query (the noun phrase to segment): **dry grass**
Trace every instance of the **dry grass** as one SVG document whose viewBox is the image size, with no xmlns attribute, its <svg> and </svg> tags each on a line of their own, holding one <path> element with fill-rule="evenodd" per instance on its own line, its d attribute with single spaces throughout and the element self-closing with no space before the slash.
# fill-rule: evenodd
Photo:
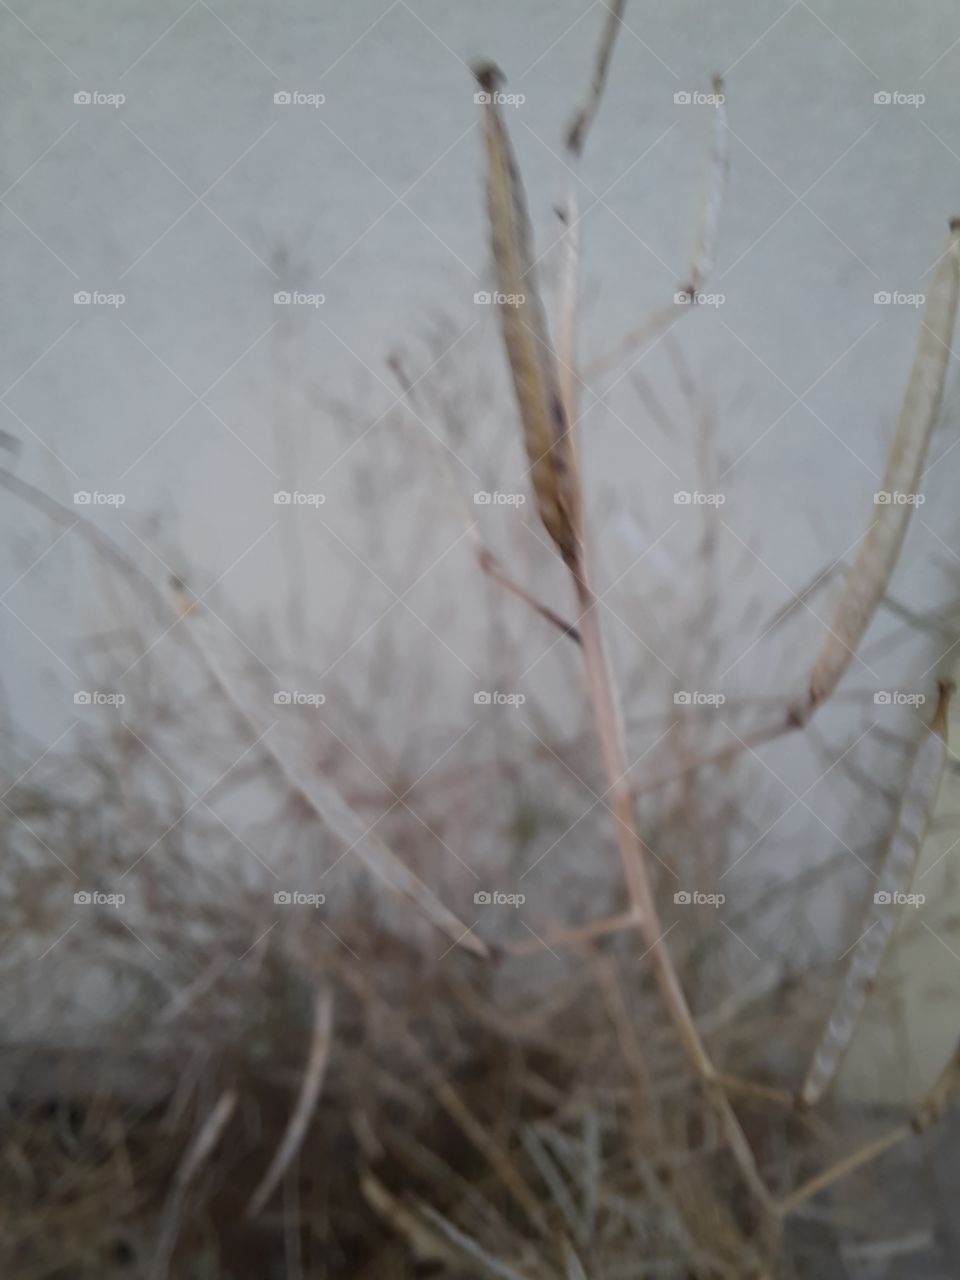
<svg viewBox="0 0 960 1280">
<path fill-rule="evenodd" d="M 707 721 L 643 697 L 651 678 L 610 651 L 593 582 L 607 539 L 582 487 L 578 451 L 578 215 L 572 196 L 564 206 L 556 351 L 533 271 L 532 233 L 505 125 L 493 102 L 485 107 L 491 228 L 499 290 L 526 296 L 501 317 L 521 436 L 545 538 L 526 525 L 510 549 L 488 546 L 445 463 L 442 482 L 498 603 L 479 611 L 499 673 L 534 626 L 555 642 L 567 703 L 531 692 L 525 727 L 437 744 L 427 696 L 434 674 L 396 650 L 368 654 L 369 697 L 358 705 L 344 689 L 321 719 L 293 712 L 277 730 L 266 673 L 283 666 L 283 635 L 257 630 L 259 660 L 180 581 L 165 586 L 101 528 L 8 471 L 0 479 L 11 495 L 80 538 L 111 583 L 113 640 L 97 658 L 108 686 L 161 630 L 175 642 L 140 665 L 127 713 L 93 722 L 69 748 L 46 754 L 14 735 L 3 763 L 3 1017 L 17 1032 L 0 1045 L 0 1264 L 16 1280 L 280 1278 L 575 1280 L 737 1280 L 846 1274 L 843 1247 L 871 1240 L 881 1256 L 920 1256 L 922 1212 L 897 1192 L 895 1176 L 932 1145 L 957 1086 L 958 1060 L 948 1062 L 914 1113 L 888 1115 L 841 1102 L 804 1109 L 798 1097 L 835 977 L 798 944 L 812 888 L 835 884 L 833 864 L 763 882 L 732 916 L 693 906 L 677 930 L 676 884 L 716 887 L 746 839 L 772 846 L 742 803 L 747 747 L 795 732 L 813 743 L 812 704 L 857 707 L 871 691 L 834 690 L 886 592 L 905 532 L 904 508 L 888 515 L 844 588 L 811 705 L 753 688 L 727 710 L 740 731 L 734 745 L 717 746 Z M 692 606 L 653 586 L 636 625 L 665 632 L 678 668 L 707 689 L 744 630 L 720 614 L 720 532 L 708 511 L 689 572 L 701 583 Z M 914 751 L 900 742 L 889 795 L 833 748 L 828 751 L 875 812 L 870 844 L 888 845 L 897 886 L 907 886 L 945 759 L 941 718 Z M 943 263 L 891 457 L 891 485 L 915 487 L 939 407 L 956 296 L 956 237 Z M 432 370 L 414 379 L 400 355 L 390 361 L 408 412 L 463 449 L 462 395 Z M 716 253 L 727 129 L 719 118 L 692 281 L 700 287 Z M 422 696 L 401 747 L 390 751 L 378 696 L 383 671 L 401 670 Z M 668 347 L 695 433 L 690 445 L 707 488 L 716 469 L 714 424 L 677 352 Z M 589 92 L 567 135 L 578 157 L 599 108 L 624 5 L 609 10 Z M 531 910 L 475 915 L 473 894 L 480 885 L 531 887 Z M 744 970 L 745 934 L 768 923 L 779 944 L 774 965 Z M 420 439 L 410 483 L 435 492 L 437 449 Z M 275 893 L 323 891 L 320 907 L 277 903 Z M 649 385 L 636 383 L 651 419 L 673 426 Z M 124 903 L 75 904 L 77 889 L 125 895 Z M 534 893 L 536 866 L 551 854 L 554 887 Z M 372 511 L 391 476 L 383 464 L 364 498 Z M 833 1052 L 807 1102 L 823 1094 L 840 1054 Z M 492 95 L 498 78 L 487 66 L 480 81 Z M 457 854 L 469 848 L 484 880 Z M 616 843 L 622 881 L 607 861 Z"/>
</svg>

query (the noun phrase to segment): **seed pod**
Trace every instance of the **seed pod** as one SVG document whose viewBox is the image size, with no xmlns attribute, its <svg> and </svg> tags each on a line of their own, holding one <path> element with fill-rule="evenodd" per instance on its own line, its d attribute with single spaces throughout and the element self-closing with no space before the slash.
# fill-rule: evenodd
<svg viewBox="0 0 960 1280">
<path fill-rule="evenodd" d="M 888 460 L 875 519 L 862 542 L 825 641 L 811 675 L 807 707 L 798 709 L 801 718 L 831 695 L 855 653 L 881 599 L 898 558 L 909 521 L 912 497 L 917 492 L 929 443 L 939 415 L 960 289 L 960 219 L 952 220 L 948 246 L 934 276 L 922 319 L 916 353 Z"/>
<path fill-rule="evenodd" d="M 947 756 L 947 713 L 953 684 L 941 683 L 937 708 L 915 751 L 889 839 L 873 898 L 870 902 L 845 975 L 801 1089 L 801 1100 L 807 1105 L 813 1105 L 824 1093 L 839 1069 L 900 918 L 899 897 L 909 891 L 936 800 Z"/>
<path fill-rule="evenodd" d="M 504 78 L 497 68 L 487 63 L 474 69 L 484 95 L 488 214 L 498 293 L 505 299 L 499 305 L 502 332 L 523 429 L 525 447 L 541 520 L 568 565 L 575 566 L 580 560 L 579 490 L 569 421 L 562 398 L 557 364 L 536 282 L 530 222 L 520 175 L 496 97 Z"/>
</svg>

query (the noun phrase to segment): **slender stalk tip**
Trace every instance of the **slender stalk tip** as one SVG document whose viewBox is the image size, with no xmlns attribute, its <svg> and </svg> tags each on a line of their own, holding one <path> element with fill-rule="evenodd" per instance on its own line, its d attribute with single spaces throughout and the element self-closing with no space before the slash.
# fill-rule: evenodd
<svg viewBox="0 0 960 1280">
<path fill-rule="evenodd" d="M 956 688 L 955 682 L 951 680 L 941 680 L 938 684 L 939 697 L 938 704 L 930 724 L 930 729 L 940 737 L 946 739 L 949 705 Z"/>
<path fill-rule="evenodd" d="M 487 61 L 480 61 L 472 65 L 471 69 L 481 88 L 488 93 L 492 93 L 506 83 L 506 78 L 501 70 L 495 63 Z"/>
</svg>

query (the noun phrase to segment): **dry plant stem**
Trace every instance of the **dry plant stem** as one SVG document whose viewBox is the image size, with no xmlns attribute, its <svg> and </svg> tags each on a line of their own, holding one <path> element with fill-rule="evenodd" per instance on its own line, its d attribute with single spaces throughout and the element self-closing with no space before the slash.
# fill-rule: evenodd
<svg viewBox="0 0 960 1280">
<path fill-rule="evenodd" d="M 560 377 L 560 386 L 568 422 L 575 425 L 579 419 L 579 389 L 581 382 L 577 370 L 577 319 L 579 299 L 579 211 L 575 190 L 572 186 L 560 216 L 565 228 L 561 239 L 562 257 L 558 334 Z M 579 467 L 576 451 L 577 433 L 571 429 L 571 447 L 574 452 L 575 466 Z"/>
<path fill-rule="evenodd" d="M 960 218 L 951 221 L 949 243 L 934 275 L 924 311 L 914 360 L 888 458 L 881 490 L 886 496 L 861 543 L 842 596 L 813 669 L 805 699 L 797 705 L 796 715 L 803 720 L 830 696 L 849 666 L 871 621 L 896 566 L 909 523 L 911 506 L 919 487 L 930 439 L 939 417 L 960 291 Z"/>
<path fill-rule="evenodd" d="M 283 780 L 345 845 L 348 851 L 353 851 L 375 877 L 420 908 L 433 924 L 459 945 L 479 956 L 489 956 L 488 948 L 372 830 L 329 783 L 284 746 L 278 746 L 261 724 L 261 718 L 236 688 L 202 633 L 205 619 L 188 606 L 186 611 L 194 621 L 191 632 L 196 649 L 214 682 L 272 760 Z"/>
<path fill-rule="evenodd" d="M 236 1107 L 238 1096 L 233 1090 L 228 1090 L 220 1098 L 191 1145 L 174 1177 L 172 1190 L 164 1208 L 159 1240 L 156 1245 L 153 1264 L 149 1273 L 150 1280 L 164 1280 L 168 1273 L 170 1259 L 176 1244 L 180 1221 L 185 1205 L 190 1184 L 213 1150 Z"/>
<path fill-rule="evenodd" d="M 280 1144 L 270 1165 L 248 1204 L 245 1216 L 251 1218 L 262 1210 L 301 1145 L 321 1091 L 331 1048 L 333 1020 L 333 995 L 329 989 L 319 993 L 315 1003 L 313 1033 L 309 1057 L 304 1072 L 299 1096 Z"/>
<path fill-rule="evenodd" d="M 500 319 L 540 517 L 571 574 L 577 598 L 587 690 L 600 743 L 610 807 L 615 819 L 617 843 L 633 911 L 637 916 L 659 986 L 682 1045 L 719 1118 L 727 1143 L 748 1186 L 769 1217 L 771 1200 L 729 1100 L 714 1083 L 715 1071 L 699 1033 L 665 942 L 647 870 L 644 845 L 636 822 L 621 715 L 601 626 L 598 602 L 588 577 L 582 490 L 571 410 L 575 350 L 576 242 L 567 237 L 565 284 L 568 368 L 566 399 L 536 283 L 530 221 L 516 159 L 494 93 L 503 82 L 498 69 L 486 63 L 475 70 L 485 94 L 485 142 L 487 161 L 487 199 L 494 261 L 499 292 L 522 299 L 517 305 L 500 306 Z"/>
<path fill-rule="evenodd" d="M 693 309 L 695 300 L 712 269 L 715 257 L 729 166 L 729 133 L 725 105 L 722 101 L 717 104 L 710 164 L 704 201 L 701 211 L 697 240 L 687 280 L 677 289 L 678 300 L 659 308 L 610 350 L 587 365 L 583 377 L 588 380 L 600 376 L 614 368 L 631 352 L 650 340 L 661 337 L 687 312 Z M 724 91 L 722 78 L 716 75 L 713 79 L 714 92 L 722 98 Z"/>
<path fill-rule="evenodd" d="M 790 717 L 752 732 L 723 747 L 712 752 L 682 756 L 668 772 L 653 775 L 638 782 L 631 788 L 634 795 L 641 795 L 678 780 L 690 772 L 711 766 L 722 766 L 745 751 L 776 739 L 803 727 L 800 723 Z"/>
<path fill-rule="evenodd" d="M 484 1268 L 482 1273 L 498 1276 L 500 1280 L 528 1280 L 528 1278 L 486 1251 L 477 1242 L 466 1235 L 436 1211 L 431 1205 L 423 1204 L 422 1209 L 424 1216 L 440 1230 L 461 1252 L 471 1263 L 478 1263 Z"/>
<path fill-rule="evenodd" d="M 824 1189 L 873 1160 L 914 1133 L 911 1125 L 902 1125 L 862 1147 L 858 1150 L 803 1184 L 777 1205 L 779 1215 L 785 1216 Z"/>
<path fill-rule="evenodd" d="M 690 753 L 679 756 L 676 764 L 669 770 L 643 778 L 634 784 L 632 789 L 635 796 L 642 795 L 679 780 L 691 772 L 708 767 L 725 765 L 742 753 L 806 727 L 805 721 L 795 714 L 795 702 L 788 702 L 788 713 L 784 718 L 739 737 L 733 743 L 704 754 Z M 868 692 L 834 694 L 833 701 L 844 700 L 849 697 L 855 700 L 873 695 Z"/>
<path fill-rule="evenodd" d="M 613 0 L 607 7 L 607 15 L 604 29 L 598 49 L 593 77 L 586 101 L 576 115 L 568 131 L 566 142 L 569 150 L 578 157 L 582 154 L 587 134 L 598 109 L 606 83 L 615 44 L 621 26 L 627 0 Z"/>
<path fill-rule="evenodd" d="M 512 577 L 497 556 L 484 544 L 448 461 L 435 441 L 430 440 L 434 446 L 432 453 L 454 502 L 459 509 L 481 570 L 493 580 L 516 596 L 537 613 L 576 643 L 580 644 L 580 636 L 576 627 L 535 597 Z M 388 361 L 388 366 L 396 378 L 405 396 L 413 397 L 415 386 L 410 380 L 398 355 L 393 354 Z"/>
<path fill-rule="evenodd" d="M 652 892 L 644 865 L 644 847 L 636 823 L 633 798 L 629 782 L 623 728 L 619 705 L 613 692 L 613 680 L 599 617 L 599 605 L 582 569 L 571 568 L 579 605 L 583 656 L 588 697 L 600 743 L 609 805 L 615 819 L 617 841 L 634 916 L 647 929 L 658 926 Z"/>
<path fill-rule="evenodd" d="M 947 716 L 952 686 L 943 682 L 936 711 L 915 749 L 888 840 L 876 886 L 883 899 L 869 901 L 858 933 L 858 937 L 831 1010 L 816 1047 L 799 1095 L 802 1105 L 812 1106 L 821 1098 L 837 1074 L 871 992 L 904 908 L 896 906 L 897 896 L 909 892 L 936 799 L 947 758 Z"/>
<path fill-rule="evenodd" d="M 791 1091 L 761 1084 L 742 1077 L 721 1074 L 716 1077 L 717 1082 L 730 1094 L 736 1094 L 772 1104 L 787 1110 L 792 1110 L 795 1105 L 795 1098 Z"/>
<path fill-rule="evenodd" d="M 751 1150 L 729 1101 L 717 1083 L 717 1074 L 698 1030 L 671 957 L 659 919 L 647 871 L 645 846 L 636 823 L 632 790 L 629 783 L 622 724 L 599 617 L 598 603 L 584 573 L 572 571 L 581 611 L 582 646 L 589 697 L 600 742 L 611 808 L 615 819 L 617 841 L 632 902 L 663 998 L 685 1051 L 719 1116 L 729 1147 L 748 1185 L 762 1206 L 768 1210 L 772 1203 L 769 1191 L 761 1179 Z"/>
<path fill-rule="evenodd" d="M 580 926 L 562 928 L 541 938 L 530 938 L 517 943 L 505 943 L 503 949 L 511 955 L 518 956 L 540 953 L 546 947 L 581 945 L 598 937 L 626 931 L 639 926 L 640 920 L 636 911 L 631 911 Z"/>
<path fill-rule="evenodd" d="M 568 195 L 563 209 L 559 211 L 564 230 L 561 240 L 561 274 L 558 339 L 561 393 L 563 397 L 568 424 L 576 424 L 579 419 L 579 389 L 581 382 L 578 371 L 579 260 L 580 256 L 579 209 L 575 182 L 571 181 Z M 623 23 L 626 0 L 614 0 L 607 8 L 607 16 L 597 52 L 592 80 L 587 97 L 568 129 L 566 143 L 573 166 L 582 157 L 587 135 L 599 107 L 606 85 L 616 41 Z M 576 433 L 571 430 L 571 447 L 576 450 Z"/>
<path fill-rule="evenodd" d="M 369 1001 L 375 1006 L 380 1017 L 396 1029 L 430 1081 L 439 1102 L 459 1127 L 466 1138 L 486 1160 L 531 1222 L 543 1232 L 544 1226 L 540 1201 L 529 1187 L 508 1153 L 496 1140 L 485 1125 L 476 1117 L 422 1047 L 406 1023 L 405 1017 L 372 989 L 366 976 L 350 968 L 344 968 L 343 977 L 361 998 Z"/>
<path fill-rule="evenodd" d="M 283 779 L 319 818 L 361 857 L 370 872 L 424 911 L 441 932 L 476 955 L 488 956 L 488 949 L 430 890 L 385 843 L 364 827 L 360 818 L 332 786 L 277 747 L 263 731 L 259 718 L 245 703 L 199 633 L 203 628 L 202 607 L 194 607 L 187 598 L 179 609 L 180 619 L 187 619 L 181 633 L 226 700 L 256 736 Z M 170 619 L 170 603 L 138 565 L 107 535 L 94 524 L 7 470 L 0 468 L 0 485 L 79 534 L 137 586 L 156 609 L 159 618 Z M 169 629 L 177 625 L 176 618 Z"/>
<path fill-rule="evenodd" d="M 477 546 L 477 558 L 480 568 L 493 580 L 519 598 L 538 614 L 553 625 L 578 646 L 582 643 L 579 629 L 549 607 L 537 599 L 511 577 L 497 557 L 488 548 Z"/>
<path fill-rule="evenodd" d="M 360 1186 L 365 1199 L 377 1215 L 405 1240 L 418 1261 L 425 1264 L 432 1262 L 445 1264 L 450 1267 L 457 1267 L 461 1260 L 453 1250 L 435 1236 L 409 1207 L 393 1194 L 369 1170 L 361 1177 Z"/>
<path fill-rule="evenodd" d="M 960 1045 L 958 1045 L 928 1095 L 916 1110 L 910 1123 L 899 1126 L 867 1144 L 803 1184 L 777 1205 L 777 1211 L 783 1217 L 824 1189 L 911 1136 L 919 1135 L 937 1121 L 960 1088 Z"/>
<path fill-rule="evenodd" d="M 583 370 L 583 378 L 588 382 L 613 370 L 633 351 L 643 346 L 649 341 L 660 338 L 690 310 L 689 304 L 673 302 L 662 306 L 653 312 L 636 328 L 629 333 L 611 350 L 589 362 Z"/>
<path fill-rule="evenodd" d="M 690 278 L 685 290 L 693 300 L 713 270 L 719 241 L 721 219 L 729 168 L 729 131 L 725 101 L 725 87 L 721 75 L 713 75 L 712 88 L 716 98 L 713 143 L 701 214 L 697 243 L 694 253 Z"/>
</svg>

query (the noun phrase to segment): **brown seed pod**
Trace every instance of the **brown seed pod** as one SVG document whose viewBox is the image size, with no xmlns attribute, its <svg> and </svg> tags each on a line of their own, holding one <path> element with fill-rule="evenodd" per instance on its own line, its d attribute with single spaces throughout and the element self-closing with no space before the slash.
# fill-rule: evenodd
<svg viewBox="0 0 960 1280">
<path fill-rule="evenodd" d="M 525 447 L 541 520 L 567 564 L 574 568 L 581 560 L 578 484 L 570 424 L 563 400 L 557 363 L 536 282 L 531 228 L 522 182 L 497 99 L 503 76 L 493 64 L 482 64 L 473 70 L 484 94 L 488 210 L 502 333 L 523 428 Z"/>
</svg>

